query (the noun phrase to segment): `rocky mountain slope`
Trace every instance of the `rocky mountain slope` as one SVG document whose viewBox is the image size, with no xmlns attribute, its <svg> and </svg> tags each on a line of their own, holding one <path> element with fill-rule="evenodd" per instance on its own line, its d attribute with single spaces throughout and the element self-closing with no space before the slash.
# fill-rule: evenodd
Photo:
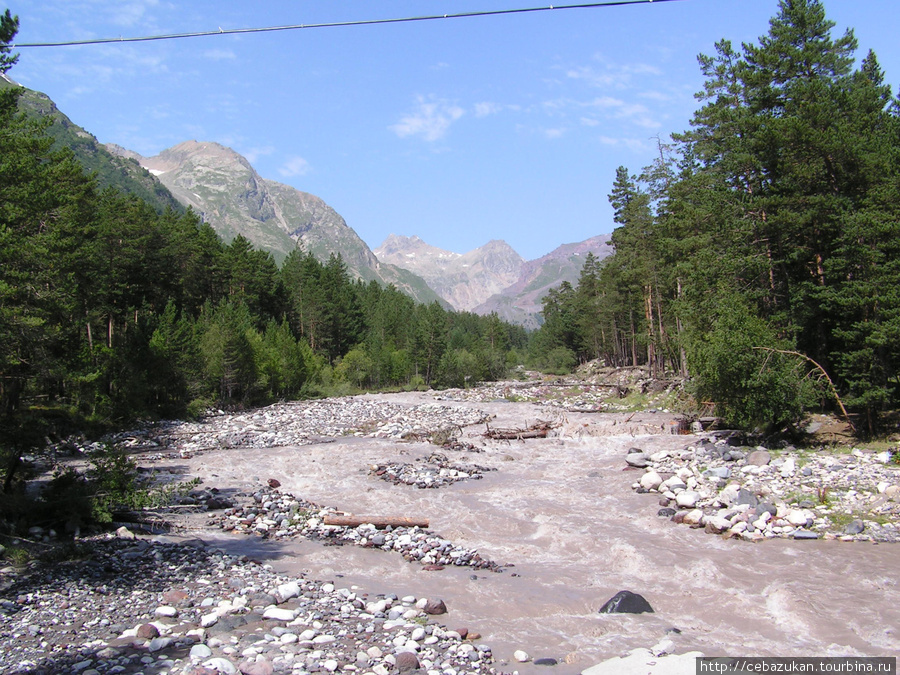
<svg viewBox="0 0 900 675">
<path fill-rule="evenodd" d="M 416 236 L 406 237 L 392 234 L 373 252 L 380 260 L 406 269 L 420 276 L 445 300 L 456 309 L 470 311 L 516 281 L 525 262 L 505 241 L 495 240 L 465 254 L 450 252 L 429 245 Z"/>
<path fill-rule="evenodd" d="M 527 262 L 523 265 L 515 282 L 474 308 L 474 312 L 482 315 L 495 312 L 504 320 L 531 328 L 537 328 L 541 321 L 539 315 L 542 309 L 542 299 L 551 288 L 567 280 L 574 285 L 578 280 L 587 254 L 592 253 L 601 260 L 612 254 L 614 248 L 608 243 L 609 235 L 599 235 L 581 242 L 562 245 L 543 257 Z"/>
<path fill-rule="evenodd" d="M 295 248 L 311 253 L 320 260 L 327 260 L 332 253 L 340 253 L 351 273 L 366 281 L 376 280 L 393 285 L 420 301 L 428 302 L 440 299 L 422 280 L 407 270 L 380 263 L 367 246 L 336 211 L 318 197 L 277 182 L 262 178 L 245 158 L 230 148 L 211 142 L 188 141 L 168 149 L 153 157 L 143 157 L 114 146 L 107 146 L 112 152 L 134 158 L 172 192 L 181 204 L 192 207 L 227 243 L 241 234 L 258 248 L 270 252 L 279 263 Z"/>
<path fill-rule="evenodd" d="M 586 256 L 589 252 L 602 259 L 611 254 L 613 249 L 608 243 L 609 235 L 600 235 L 581 242 L 563 245 L 541 258 L 526 262 L 504 241 L 493 241 L 463 255 L 429 245 L 416 236 L 408 237 L 391 234 L 374 252 L 379 259 L 409 270 L 422 277 L 436 292 L 456 309 L 471 311 L 482 315 L 497 312 L 502 319 L 536 329 L 540 324 L 541 301 L 549 289 L 565 281 L 577 283 Z"/>
<path fill-rule="evenodd" d="M 539 325 L 540 300 L 549 288 L 565 280 L 576 281 L 588 250 L 603 258 L 611 252 L 603 236 L 564 246 L 538 260 L 526 262 L 506 242 L 494 240 L 464 255 L 432 247 L 419 238 L 390 235 L 374 253 L 330 206 L 315 196 L 261 177 L 243 156 L 217 143 L 186 142 L 148 158 L 113 144 L 102 145 L 92 134 L 72 122 L 47 95 L 24 88 L 19 107 L 27 114 L 52 119 L 48 132 L 60 147 L 69 147 L 86 170 L 95 173 L 101 187 L 111 187 L 138 196 L 160 210 L 193 207 L 227 243 L 240 234 L 280 262 L 296 247 L 326 261 L 331 253 L 340 253 L 351 273 L 366 281 L 375 280 L 394 285 L 420 302 L 438 301 L 453 308 L 484 314 L 496 311 L 502 318 L 531 328 Z M 0 78 L 0 88 L 21 86 L 5 76 Z"/>
</svg>

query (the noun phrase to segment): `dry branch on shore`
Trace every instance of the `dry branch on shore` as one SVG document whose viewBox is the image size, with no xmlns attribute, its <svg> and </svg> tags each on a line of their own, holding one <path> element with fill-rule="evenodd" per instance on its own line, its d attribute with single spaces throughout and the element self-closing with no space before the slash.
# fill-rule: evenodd
<svg viewBox="0 0 900 675">
<path fill-rule="evenodd" d="M 550 430 L 559 426 L 550 422 L 540 421 L 525 429 L 492 429 L 488 426 L 486 431 L 483 435 L 483 437 L 496 440 L 520 440 L 536 438 L 546 438 Z"/>
</svg>

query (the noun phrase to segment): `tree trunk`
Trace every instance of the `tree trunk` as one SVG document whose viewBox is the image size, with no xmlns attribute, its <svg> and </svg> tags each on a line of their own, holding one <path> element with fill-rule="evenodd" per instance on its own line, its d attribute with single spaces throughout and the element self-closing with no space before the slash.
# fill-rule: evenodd
<svg viewBox="0 0 900 675">
<path fill-rule="evenodd" d="M 423 518 L 399 517 L 371 516 L 358 515 L 326 515 L 324 518 L 324 525 L 355 527 L 365 524 L 369 524 L 373 525 L 377 528 L 396 527 L 418 527 L 427 528 L 430 520 Z"/>
</svg>

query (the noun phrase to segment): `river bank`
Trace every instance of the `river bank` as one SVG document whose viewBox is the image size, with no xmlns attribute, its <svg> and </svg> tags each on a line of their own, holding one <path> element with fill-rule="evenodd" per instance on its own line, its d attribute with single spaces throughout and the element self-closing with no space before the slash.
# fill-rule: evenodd
<svg viewBox="0 0 900 675">
<path fill-rule="evenodd" d="M 886 655 L 900 651 L 896 552 L 891 544 L 866 541 L 739 540 L 707 535 L 704 530 L 681 527 L 658 515 L 660 495 L 636 492 L 646 468 L 629 470 L 624 458 L 636 447 L 661 462 L 717 440 L 708 436 L 673 436 L 676 416 L 663 411 L 587 413 L 583 404 L 545 406 L 491 395 L 473 402 L 469 391 L 365 396 L 276 406 L 238 416 L 219 415 L 196 427 L 170 425 L 125 436 L 141 462 L 161 478 L 201 478 L 195 497 L 197 514 L 179 516 L 177 538 L 202 538 L 206 552 L 258 560 L 282 580 L 255 584 L 264 592 L 292 579 L 317 579 L 365 600 L 394 595 L 407 612 L 422 598 L 441 598 L 449 610 L 436 624 L 481 638 L 460 640 L 454 652 L 477 653 L 479 668 L 507 672 L 548 672 L 534 660 L 553 660 L 552 672 L 571 674 L 641 647 L 676 653 L 779 655 Z M 497 569 L 407 560 L 393 544 L 406 533 L 394 532 L 379 545 L 374 533 L 357 534 L 366 544 L 328 545 L 341 537 L 309 537 L 310 530 L 328 531 L 318 513 L 305 512 L 302 525 L 267 515 L 253 495 L 272 492 L 324 509 L 359 514 L 426 517 L 433 532 L 454 549 L 497 565 Z M 644 594 L 656 612 L 642 615 L 597 615 L 598 608 L 623 588 Z M 314 672 L 332 661 L 369 673 L 379 663 L 393 672 L 397 664 L 356 659 L 364 650 L 339 658 L 320 654 L 314 663 L 277 661 L 285 672 Z M 404 466 L 420 476 L 456 472 L 453 481 L 434 481 L 440 488 L 384 479 L 386 466 Z M 546 437 L 504 440 L 484 437 L 488 429 L 527 430 L 540 421 L 552 426 Z M 293 642 L 281 644 L 270 623 L 270 654 L 256 653 L 272 664 Z M 438 449 L 427 437 L 449 429 L 459 445 Z M 161 667 L 174 674 L 204 663 L 190 660 L 189 649 L 184 659 Z M 207 511 L 203 500 L 214 494 L 230 506 Z M 209 658 L 226 658 L 237 667 L 246 657 L 242 650 Z M 421 657 L 439 674 L 450 643 L 439 658 Z M 127 672 L 162 672 L 141 664 L 119 665 Z M 141 614 L 151 619 L 162 598 L 157 594 Z M 410 615 L 407 640 L 422 623 Z M 256 503 L 254 516 L 232 510 Z M 4 619 L 4 641 L 12 639 L 7 623 L 21 612 Z M 476 662 L 446 666 L 466 673 Z M 237 594 L 209 597 L 234 604 Z M 433 460 L 436 449 L 446 457 L 444 467 Z M 105 672 L 96 660 L 82 669 Z M 516 652 L 527 652 L 528 662 L 516 661 Z M 305 656 L 318 650 L 293 646 Z M 78 640 L 92 635 L 83 626 Z"/>
</svg>

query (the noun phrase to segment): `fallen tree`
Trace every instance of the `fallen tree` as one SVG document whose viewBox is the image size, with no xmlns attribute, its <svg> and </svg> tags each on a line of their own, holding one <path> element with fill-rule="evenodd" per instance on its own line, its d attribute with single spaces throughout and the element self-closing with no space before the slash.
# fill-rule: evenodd
<svg viewBox="0 0 900 675">
<path fill-rule="evenodd" d="M 324 518 L 324 524 L 338 526 L 357 527 L 364 524 L 370 524 L 380 529 L 388 527 L 414 527 L 429 528 L 429 520 L 422 518 L 357 515 L 326 515 Z"/>
<path fill-rule="evenodd" d="M 521 440 L 535 438 L 546 438 L 549 431 L 556 427 L 550 422 L 539 421 L 526 429 L 491 429 L 489 426 L 483 437 L 496 440 Z"/>
</svg>

